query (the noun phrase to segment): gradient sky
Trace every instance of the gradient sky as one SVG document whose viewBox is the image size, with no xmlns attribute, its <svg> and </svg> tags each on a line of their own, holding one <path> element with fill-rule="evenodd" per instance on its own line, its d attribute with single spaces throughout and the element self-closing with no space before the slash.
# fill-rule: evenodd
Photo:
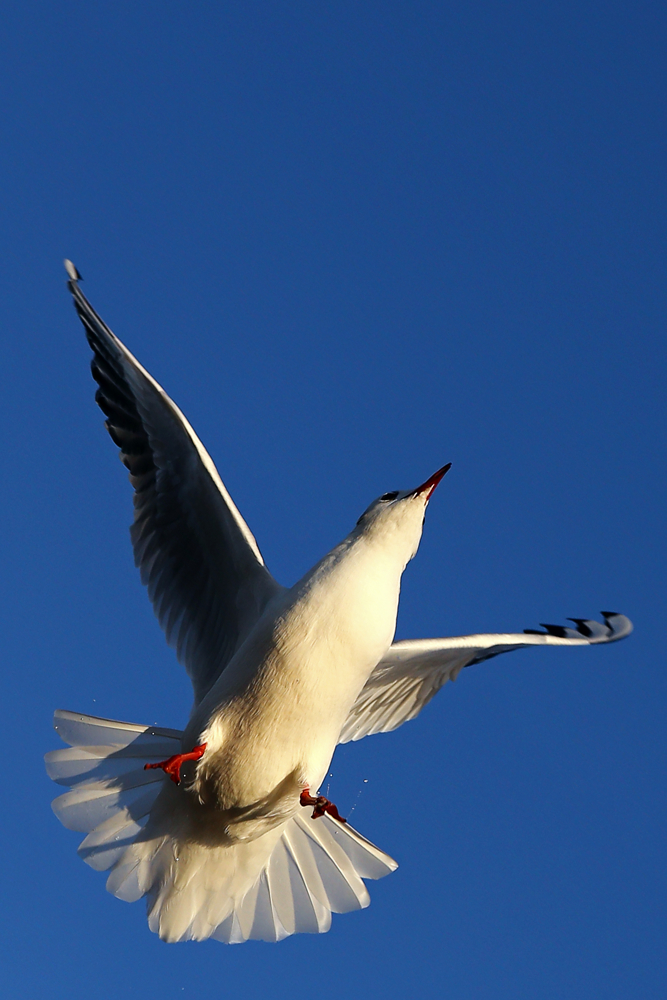
<svg viewBox="0 0 667 1000">
<path fill-rule="evenodd" d="M 7 996 L 56 1000 L 131 998 L 445 997 L 452 1000 L 663 998 L 665 975 L 665 621 L 665 7 L 657 2 L 259 2 L 24 1 L 5 7 L 0 37 L 1 217 L 4 389 L 4 763 L 2 979 Z M 189 684 L 162 638 L 133 566 L 128 536 L 132 494 L 93 399 L 88 347 L 65 290 L 64 255 L 80 267 L 87 297 L 194 423 L 279 581 L 290 584 L 346 533 L 374 496 L 419 483 L 446 461 L 454 466 L 430 504 L 421 550 L 405 574 L 398 632 L 401 638 L 521 629 L 611 609 L 634 619 L 635 634 L 611 648 L 522 651 L 470 669 L 402 730 L 346 747 L 333 761 L 330 795 L 363 833 L 398 859 L 399 871 L 371 888 L 370 909 L 335 918 L 330 934 L 269 945 L 163 944 L 147 930 L 143 905 L 120 903 L 76 856 L 77 839 L 54 818 L 41 755 L 60 744 L 50 724 L 56 706 L 143 723 L 182 726 L 189 710 Z"/>
</svg>

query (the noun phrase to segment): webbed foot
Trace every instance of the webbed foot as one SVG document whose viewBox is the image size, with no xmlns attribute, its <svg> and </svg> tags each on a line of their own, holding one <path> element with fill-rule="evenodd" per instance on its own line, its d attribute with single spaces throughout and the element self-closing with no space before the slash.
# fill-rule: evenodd
<svg viewBox="0 0 667 1000">
<path fill-rule="evenodd" d="M 162 769 L 171 779 L 174 783 L 179 784 L 181 779 L 180 774 L 180 769 L 183 763 L 187 761 L 201 759 L 208 744 L 205 743 L 193 748 L 193 750 L 187 753 L 176 754 L 164 761 L 155 763 L 149 763 L 144 765 L 144 770 L 153 769 Z"/>
<path fill-rule="evenodd" d="M 300 805 L 304 807 L 314 806 L 311 818 L 315 819 L 320 817 L 327 813 L 335 819 L 342 823 L 347 823 L 346 819 L 341 817 L 336 806 L 325 797 L 320 795 L 316 797 L 311 796 L 308 786 L 302 790 L 300 797 Z"/>
</svg>

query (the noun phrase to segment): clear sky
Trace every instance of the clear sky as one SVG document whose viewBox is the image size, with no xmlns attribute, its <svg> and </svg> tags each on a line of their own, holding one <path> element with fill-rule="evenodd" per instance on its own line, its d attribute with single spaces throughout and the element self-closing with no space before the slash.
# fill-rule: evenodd
<svg viewBox="0 0 667 1000">
<path fill-rule="evenodd" d="M 1 212 L 3 377 L 4 774 L 2 979 L 7 996 L 56 1000 L 150 997 L 437 997 L 466 1000 L 663 998 L 665 974 L 665 406 L 665 7 L 659 2 L 394 2 L 23 1 L 5 6 L 0 41 Z M 78 840 L 53 818 L 41 755 L 60 744 L 50 725 L 55 707 L 179 727 L 189 711 L 189 684 L 159 631 L 132 564 L 128 534 L 132 494 L 94 402 L 88 348 L 65 289 L 64 255 L 75 260 L 92 303 L 183 409 L 211 453 L 277 579 L 290 584 L 348 531 L 370 500 L 384 491 L 416 485 L 448 460 L 454 466 L 430 503 L 421 549 L 405 576 L 398 634 L 402 638 L 520 629 L 611 610 L 629 614 L 637 630 L 628 640 L 610 648 L 522 651 L 467 670 L 411 724 L 344 749 L 333 761 L 330 795 L 361 831 L 400 861 L 398 872 L 371 887 L 370 909 L 336 918 L 328 936 L 292 938 L 278 945 L 163 944 L 147 930 L 143 905 L 118 902 L 74 853 Z"/>
</svg>

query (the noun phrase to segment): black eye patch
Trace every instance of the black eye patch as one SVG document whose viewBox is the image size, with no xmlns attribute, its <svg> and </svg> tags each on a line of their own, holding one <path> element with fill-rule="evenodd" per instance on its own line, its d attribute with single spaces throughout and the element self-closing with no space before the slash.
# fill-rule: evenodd
<svg viewBox="0 0 667 1000">
<path fill-rule="evenodd" d="M 398 491 L 394 491 L 386 493 L 380 497 L 380 501 L 390 501 L 395 499 L 398 495 Z"/>
</svg>

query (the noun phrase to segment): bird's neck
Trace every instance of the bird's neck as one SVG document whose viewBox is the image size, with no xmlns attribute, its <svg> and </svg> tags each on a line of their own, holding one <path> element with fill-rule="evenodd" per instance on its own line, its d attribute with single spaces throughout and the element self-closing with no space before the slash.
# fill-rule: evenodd
<svg viewBox="0 0 667 1000">
<path fill-rule="evenodd" d="M 366 536 L 353 536 L 347 538 L 314 567 L 294 588 L 297 598 L 293 609 L 317 631 L 326 630 L 329 642 L 345 647 L 350 658 L 374 666 L 392 642 L 395 629 L 401 576 L 404 566 L 401 556 L 386 546 L 379 546 Z"/>
</svg>

